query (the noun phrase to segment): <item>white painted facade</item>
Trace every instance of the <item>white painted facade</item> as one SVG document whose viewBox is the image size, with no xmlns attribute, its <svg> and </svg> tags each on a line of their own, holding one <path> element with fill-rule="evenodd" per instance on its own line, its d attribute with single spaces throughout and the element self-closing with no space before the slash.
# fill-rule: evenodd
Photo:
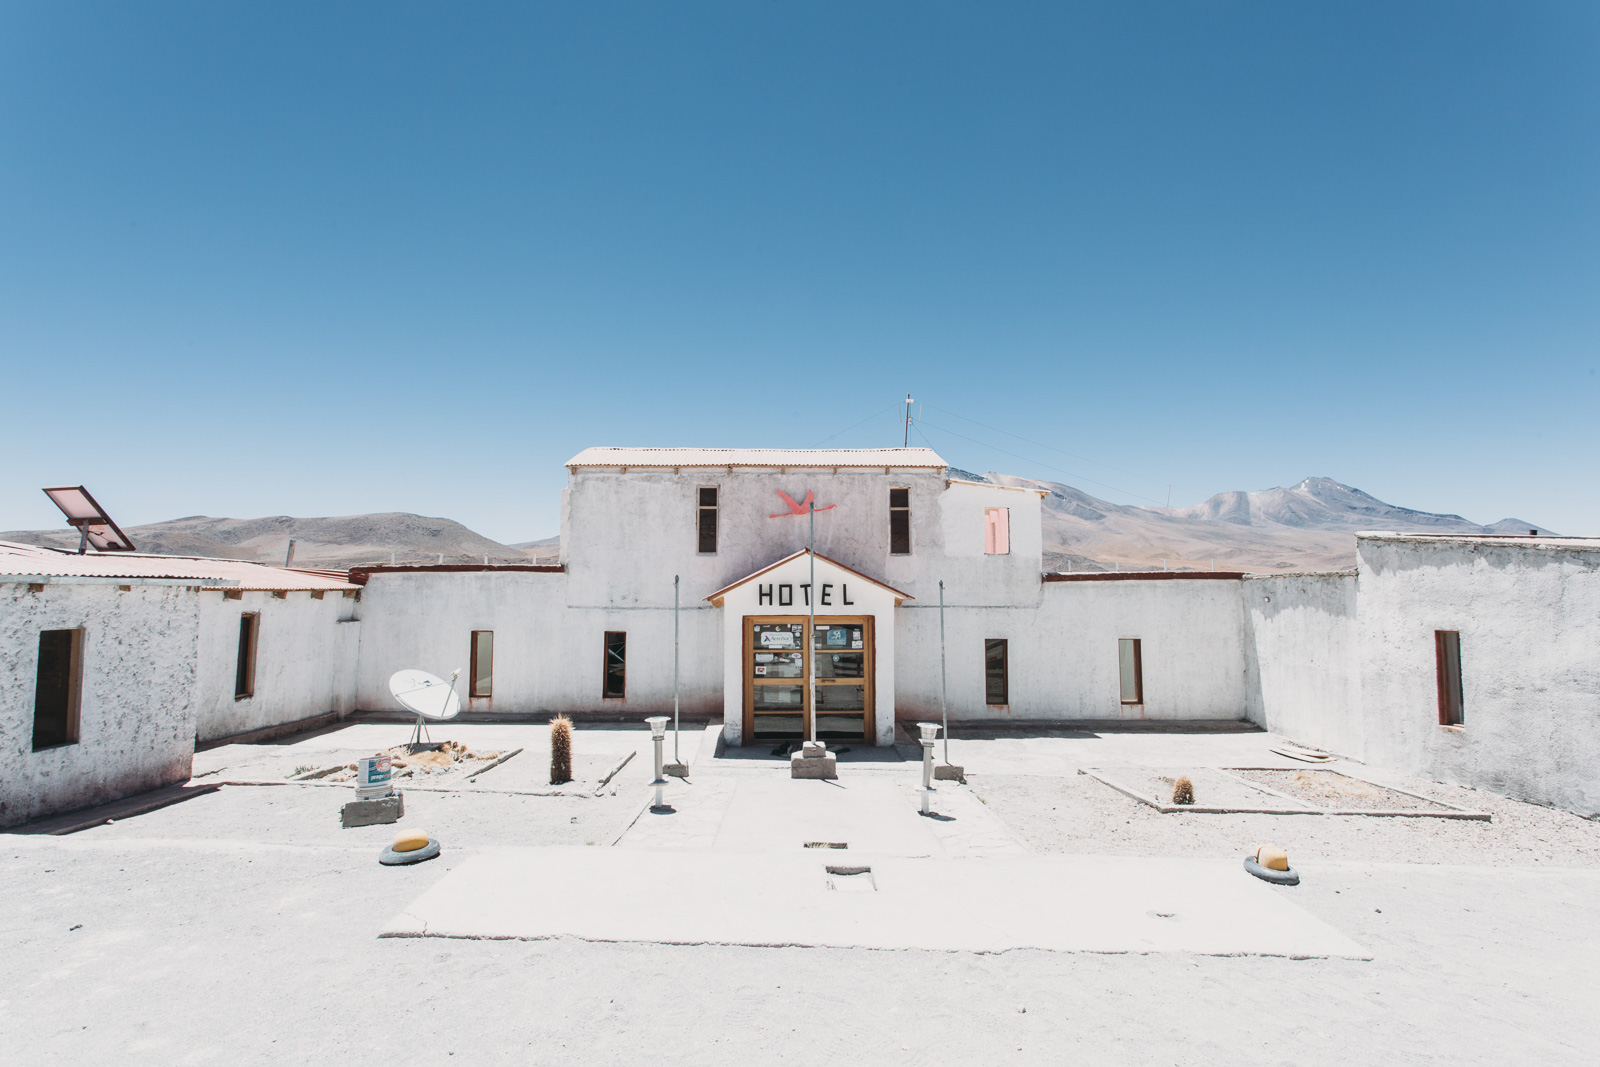
<svg viewBox="0 0 1600 1067">
<path fill-rule="evenodd" d="M 0 741 L 14 752 L 29 717 L 26 648 L 79 597 L 167 666 L 138 676 L 155 724 L 117 714 L 76 753 L 30 754 L 0 781 L 9 811 L 33 815 L 174 779 L 189 745 L 325 715 L 395 709 L 386 681 L 398 669 L 463 670 L 460 688 L 467 713 L 642 717 L 672 711 L 675 619 L 682 713 L 723 718 L 727 741 L 745 744 L 746 628 L 752 616 L 805 617 L 803 595 L 782 606 L 763 597 L 763 586 L 808 582 L 811 515 L 790 505 L 814 501 L 818 584 L 838 584 L 841 602 L 818 611 L 872 620 L 872 742 L 891 743 L 896 721 L 937 718 L 942 707 L 940 582 L 943 586 L 943 667 L 952 721 L 1249 720 L 1298 741 L 1400 771 L 1497 790 L 1590 814 L 1600 811 L 1600 540 L 1361 535 L 1357 573 L 1271 576 L 1199 573 L 1041 575 L 1040 493 L 955 478 L 930 450 L 753 453 L 735 450 L 591 449 L 573 459 L 563 500 L 560 566 L 378 567 L 317 579 L 271 567 L 170 592 L 12 593 L 25 578 L 0 574 L 8 678 Z M 1438 725 L 1433 632 L 1460 631 L 1466 719 L 1460 729 Z M 260 613 L 255 692 L 235 698 L 239 614 Z M 470 686 L 473 631 L 494 634 L 490 689 L 475 695 Z M 1140 642 L 1142 699 L 1127 702 L 1119 679 L 1119 641 Z M 606 634 L 626 634 L 625 687 L 605 691 Z M 985 646 L 1005 641 L 1005 700 L 990 701 Z M 715 551 L 703 551 L 696 526 L 702 490 L 716 489 Z M 909 509 L 909 552 L 892 551 L 890 501 L 902 489 Z M 112 698 L 102 675 L 125 655 L 106 645 L 95 656 L 96 709 Z M 95 763 L 113 735 L 138 751 L 126 760 Z"/>
<path fill-rule="evenodd" d="M 123 589 L 109 581 L 46 582 L 0 582 L 0 827 L 57 812 L 79 808 L 188 779 L 191 770 L 198 700 L 196 677 L 198 631 L 197 592 L 177 583 L 145 583 Z M 82 629 L 77 741 L 34 751 L 34 699 L 42 631 Z"/>
<path fill-rule="evenodd" d="M 201 744 L 286 724 L 328 712 L 345 716 L 355 708 L 355 671 L 358 663 L 360 622 L 355 616 L 357 604 L 354 591 L 347 597 L 341 590 L 207 590 L 199 594 L 199 637 L 197 661 L 199 707 L 197 739 Z M 254 679 L 250 696 L 236 696 L 237 658 L 241 615 L 248 613 L 258 617 Z"/>
</svg>

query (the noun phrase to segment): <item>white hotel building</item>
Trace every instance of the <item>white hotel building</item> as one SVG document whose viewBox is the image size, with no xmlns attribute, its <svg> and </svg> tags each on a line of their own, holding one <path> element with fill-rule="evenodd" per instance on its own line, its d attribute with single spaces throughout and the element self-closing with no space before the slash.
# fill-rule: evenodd
<svg viewBox="0 0 1600 1067">
<path fill-rule="evenodd" d="M 1251 721 L 1294 739 L 1408 773 L 1487 788 L 1593 815 L 1600 805 L 1600 541 L 1571 538 L 1360 534 L 1355 572 L 1264 576 L 1217 572 L 1041 573 L 1041 492 L 962 479 L 931 449 L 791 450 L 589 448 L 569 460 L 556 565 L 358 567 L 346 574 L 170 557 L 76 554 L 0 545 L 0 825 L 181 780 L 195 744 L 392 708 L 388 676 L 409 666 L 444 674 L 463 666 L 464 709 L 475 714 L 651 715 L 672 709 L 676 631 L 683 713 L 722 719 L 728 744 L 777 743 L 816 730 L 832 742 L 891 744 L 896 722 L 938 716 L 946 677 L 951 720 L 1105 724 L 1113 720 Z M 817 630 L 804 639 L 814 596 Z M 805 692 L 809 655 L 817 684 Z M 816 559 L 806 553 L 814 518 Z"/>
</svg>

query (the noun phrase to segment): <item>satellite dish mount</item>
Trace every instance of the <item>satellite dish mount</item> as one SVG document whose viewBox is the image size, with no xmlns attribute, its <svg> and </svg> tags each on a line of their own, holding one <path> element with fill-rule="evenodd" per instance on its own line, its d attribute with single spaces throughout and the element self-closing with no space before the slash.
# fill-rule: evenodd
<svg viewBox="0 0 1600 1067">
<path fill-rule="evenodd" d="M 427 735 L 426 723 L 427 719 L 446 720 L 456 717 L 460 710 L 460 699 L 454 688 L 462 669 L 458 668 L 451 673 L 449 683 L 424 671 L 413 669 L 401 670 L 392 675 L 389 681 L 390 692 L 400 704 L 417 715 L 416 726 L 410 746 L 414 749 L 423 744 L 423 736 L 428 736 L 427 744 L 432 744 L 431 737 Z"/>
</svg>

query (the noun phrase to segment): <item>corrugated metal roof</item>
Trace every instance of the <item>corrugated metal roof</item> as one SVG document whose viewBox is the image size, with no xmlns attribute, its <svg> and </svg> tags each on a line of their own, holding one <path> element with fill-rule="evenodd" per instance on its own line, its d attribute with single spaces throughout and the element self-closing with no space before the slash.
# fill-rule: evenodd
<svg viewBox="0 0 1600 1067">
<path fill-rule="evenodd" d="M 715 448 L 601 447 L 589 447 L 567 461 L 566 467 L 644 467 L 648 468 L 705 467 L 802 467 L 857 468 L 886 467 L 944 469 L 949 465 L 930 448 L 840 449 L 749 449 Z"/>
<path fill-rule="evenodd" d="M 194 584 L 204 587 L 216 583 L 230 583 L 222 587 L 249 590 L 296 591 L 303 590 L 356 589 L 344 571 L 293 570 L 236 560 L 123 553 L 112 554 L 86 553 L 82 555 L 35 546 L 0 542 L 0 576 L 20 576 L 155 579 L 194 579 Z"/>
</svg>

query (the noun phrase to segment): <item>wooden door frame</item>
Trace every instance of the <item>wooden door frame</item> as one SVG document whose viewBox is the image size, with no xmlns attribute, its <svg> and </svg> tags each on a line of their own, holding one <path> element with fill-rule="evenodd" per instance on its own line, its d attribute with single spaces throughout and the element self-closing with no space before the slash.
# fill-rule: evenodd
<svg viewBox="0 0 1600 1067">
<path fill-rule="evenodd" d="M 863 647 L 867 654 L 864 673 L 863 744 L 874 744 L 876 735 L 876 678 L 877 666 L 875 617 L 871 615 L 819 615 L 815 617 L 817 627 L 858 624 L 863 626 Z M 792 624 L 798 621 L 804 626 L 810 622 L 810 615 L 742 615 L 741 663 L 742 712 L 741 719 L 743 743 L 754 740 L 753 690 L 754 686 L 752 632 L 754 626 L 761 624 Z M 813 695 L 803 675 L 799 681 L 803 696 L 801 707 L 803 735 L 812 732 L 804 726 L 806 718 L 814 718 Z M 804 655 L 809 658 L 815 655 L 814 634 L 808 634 L 811 643 L 803 645 Z"/>
</svg>

